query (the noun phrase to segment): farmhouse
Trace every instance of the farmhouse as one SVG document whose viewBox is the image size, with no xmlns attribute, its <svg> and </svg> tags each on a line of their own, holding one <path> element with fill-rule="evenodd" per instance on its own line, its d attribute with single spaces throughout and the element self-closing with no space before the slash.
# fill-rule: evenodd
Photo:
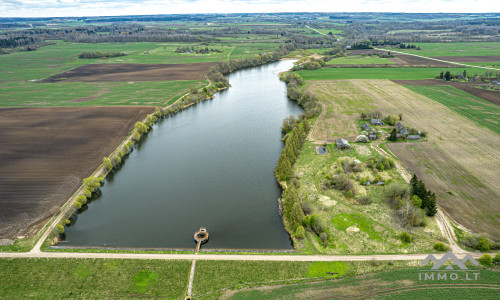
<svg viewBox="0 0 500 300">
<path fill-rule="evenodd" d="M 338 148 L 338 149 L 342 149 L 351 148 L 351 147 L 347 140 L 343 139 L 337 139 L 335 142 Z"/>
<path fill-rule="evenodd" d="M 399 133 L 400 132 L 402 134 L 408 134 L 408 130 L 399 122 L 396 124 L 395 125 L 395 126 Z"/>
<path fill-rule="evenodd" d="M 375 140 L 377 139 L 377 135 L 376 132 L 373 131 L 369 133 L 368 138 L 371 140 Z"/>
<path fill-rule="evenodd" d="M 418 140 L 420 139 L 420 135 L 408 135 L 407 139 L 410 140 Z"/>
<path fill-rule="evenodd" d="M 371 131 L 371 128 L 365 121 L 361 126 L 363 130 L 369 131 L 370 129 Z"/>
<path fill-rule="evenodd" d="M 371 119 L 370 121 L 371 125 L 384 125 L 384 124 L 381 119 Z"/>
</svg>

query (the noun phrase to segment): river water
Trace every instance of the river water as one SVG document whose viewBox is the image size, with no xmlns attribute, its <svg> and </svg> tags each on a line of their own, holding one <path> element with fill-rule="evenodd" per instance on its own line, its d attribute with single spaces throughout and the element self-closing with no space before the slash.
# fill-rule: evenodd
<svg viewBox="0 0 500 300">
<path fill-rule="evenodd" d="M 231 249 L 291 249 L 289 238 L 283 227 L 278 210 L 278 201 L 281 191 L 275 180 L 273 172 L 283 146 L 280 129 L 282 120 L 292 114 L 296 115 L 303 110 L 286 97 L 286 85 L 279 81 L 278 73 L 292 67 L 292 61 L 281 61 L 263 66 L 241 70 L 229 75 L 230 88 L 217 94 L 214 99 L 202 102 L 158 123 L 126 160 L 122 168 L 107 180 L 101 189 L 102 194 L 90 203 L 87 209 L 78 215 L 76 222 L 65 230 L 66 238 L 60 245 L 71 246 L 145 247 L 194 249 L 193 233 L 202 226 L 206 227 L 211 239 L 202 248 Z"/>
</svg>

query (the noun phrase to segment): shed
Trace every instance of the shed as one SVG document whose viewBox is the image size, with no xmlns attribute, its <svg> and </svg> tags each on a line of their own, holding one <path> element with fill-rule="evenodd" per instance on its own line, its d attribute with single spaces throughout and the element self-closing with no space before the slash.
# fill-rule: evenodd
<svg viewBox="0 0 500 300">
<path fill-rule="evenodd" d="M 407 138 L 409 140 L 418 140 L 420 139 L 420 135 L 408 135 Z"/>
<path fill-rule="evenodd" d="M 369 133 L 368 138 L 371 140 L 376 140 L 377 138 L 377 134 L 373 131 Z"/>
<path fill-rule="evenodd" d="M 384 125 L 384 124 L 381 119 L 371 119 L 370 122 L 371 125 Z"/>
<path fill-rule="evenodd" d="M 369 131 L 370 129 L 371 131 L 371 128 L 365 121 L 361 126 L 363 130 Z"/>
<path fill-rule="evenodd" d="M 351 147 L 347 140 L 343 139 L 337 139 L 335 142 L 338 148 L 338 149 L 342 149 L 351 148 Z"/>
</svg>

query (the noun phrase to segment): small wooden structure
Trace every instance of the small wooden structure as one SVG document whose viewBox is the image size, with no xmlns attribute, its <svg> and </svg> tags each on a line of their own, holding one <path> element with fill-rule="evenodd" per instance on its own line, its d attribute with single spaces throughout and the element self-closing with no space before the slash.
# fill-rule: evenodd
<svg viewBox="0 0 500 300">
<path fill-rule="evenodd" d="M 384 125 L 384 124 L 381 119 L 371 119 L 370 122 L 371 125 Z"/>
<path fill-rule="evenodd" d="M 208 242 L 209 236 L 209 234 L 205 227 L 200 227 L 200 229 L 194 233 L 194 239 L 197 244 L 195 253 L 198 253 L 202 244 Z"/>
<path fill-rule="evenodd" d="M 338 149 L 346 149 L 351 148 L 351 147 L 348 141 L 344 139 L 337 139 L 335 142 L 337 146 Z"/>
</svg>

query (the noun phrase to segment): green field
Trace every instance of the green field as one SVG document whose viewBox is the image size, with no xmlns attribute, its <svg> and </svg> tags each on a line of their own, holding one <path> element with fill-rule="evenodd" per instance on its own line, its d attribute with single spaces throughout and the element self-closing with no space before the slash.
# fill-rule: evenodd
<svg viewBox="0 0 500 300">
<path fill-rule="evenodd" d="M 364 56 L 358 55 L 356 56 L 342 57 L 334 58 L 326 62 L 326 63 L 330 65 L 337 64 L 393 64 L 395 63 L 386 58 L 381 58 L 377 56 Z"/>
<path fill-rule="evenodd" d="M 0 299 L 77 299 L 126 298 L 130 297 L 145 298 L 179 299 L 184 298 L 187 286 L 191 261 L 128 260 L 110 259 L 0 259 Z"/>
<path fill-rule="evenodd" d="M 449 280 L 419 281 L 419 267 L 400 270 L 388 271 L 381 273 L 349 278 L 338 280 L 325 281 L 316 283 L 303 283 L 292 285 L 250 289 L 234 293 L 231 299 L 330 299 L 331 297 L 345 299 L 355 298 L 364 299 L 498 299 L 498 293 L 500 278 L 500 271 L 482 268 L 477 281 Z M 470 287 L 460 288 L 456 285 L 470 284 Z M 445 287 L 439 289 L 438 285 Z M 483 287 L 479 285 L 491 285 Z"/>
<path fill-rule="evenodd" d="M 343 79 L 383 79 L 406 80 L 412 80 L 429 79 L 433 78 L 442 71 L 450 70 L 453 73 L 462 72 L 466 69 L 469 74 L 479 73 L 480 74 L 484 73 L 484 69 L 469 68 L 455 68 L 451 69 L 441 68 L 325 68 L 317 70 L 305 70 L 297 72 L 303 77 L 304 80 L 320 80 Z"/>
<path fill-rule="evenodd" d="M 450 108 L 456 112 L 483 126 L 484 126 L 499 134 L 500 134 L 500 107 L 484 100 L 469 94 L 454 87 L 450 86 L 404 86 L 407 88 L 436 101 Z"/>
<path fill-rule="evenodd" d="M 402 52 L 412 53 L 423 56 L 431 56 L 429 57 L 438 56 L 495 56 L 499 55 L 500 51 L 500 42 L 463 42 L 459 43 L 414 43 L 422 48 L 419 50 L 411 50 L 395 49 Z"/>
</svg>

